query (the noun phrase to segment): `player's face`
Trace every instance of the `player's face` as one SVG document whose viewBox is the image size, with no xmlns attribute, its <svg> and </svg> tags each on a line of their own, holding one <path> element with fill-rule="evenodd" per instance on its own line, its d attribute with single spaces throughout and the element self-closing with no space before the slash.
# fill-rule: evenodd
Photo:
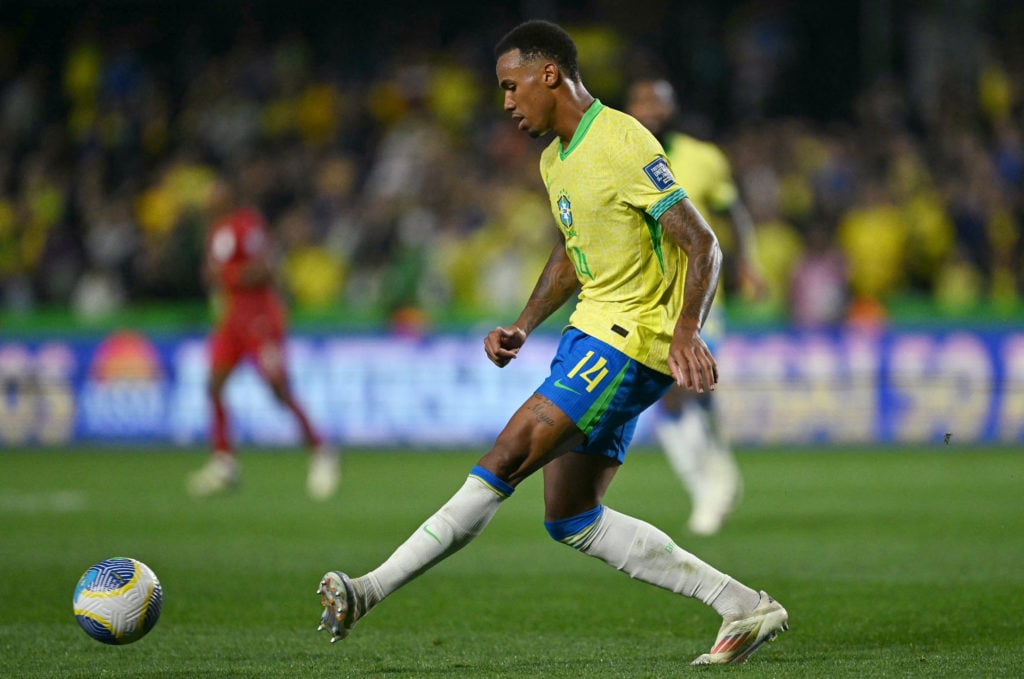
<svg viewBox="0 0 1024 679">
<path fill-rule="evenodd" d="M 659 87 L 660 83 L 649 81 L 640 81 L 630 87 L 627 99 L 626 112 L 635 118 L 649 130 L 655 134 L 659 134 L 666 125 L 673 114 L 674 106 L 670 92 L 666 93 Z"/>
<path fill-rule="evenodd" d="M 502 54 L 497 60 L 496 73 L 499 85 L 504 92 L 504 110 L 510 112 L 519 129 L 536 138 L 548 132 L 551 128 L 551 117 L 553 97 L 550 84 L 557 74 L 553 74 L 550 63 L 540 59 L 524 62 L 518 49 Z"/>
</svg>

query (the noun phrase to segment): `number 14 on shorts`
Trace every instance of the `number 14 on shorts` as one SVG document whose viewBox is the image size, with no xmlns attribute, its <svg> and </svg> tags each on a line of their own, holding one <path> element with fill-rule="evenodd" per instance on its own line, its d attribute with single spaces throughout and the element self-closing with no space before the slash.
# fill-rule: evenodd
<svg viewBox="0 0 1024 679">
<path fill-rule="evenodd" d="M 607 375 L 609 371 L 606 366 L 607 360 L 603 357 L 598 356 L 592 365 L 587 366 L 595 356 L 593 350 L 587 352 L 573 368 L 567 373 L 567 377 L 571 379 L 578 375 L 587 385 L 586 390 L 588 393 L 593 391 L 597 386 Z"/>
</svg>

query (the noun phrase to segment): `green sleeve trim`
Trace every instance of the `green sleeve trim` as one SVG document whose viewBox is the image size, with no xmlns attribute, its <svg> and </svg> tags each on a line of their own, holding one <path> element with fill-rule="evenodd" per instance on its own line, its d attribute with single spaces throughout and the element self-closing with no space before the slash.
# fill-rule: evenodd
<svg viewBox="0 0 1024 679">
<path fill-rule="evenodd" d="M 647 211 L 656 221 L 670 208 L 688 196 L 684 189 L 679 188 L 675 190 L 667 196 L 659 201 Z"/>
</svg>

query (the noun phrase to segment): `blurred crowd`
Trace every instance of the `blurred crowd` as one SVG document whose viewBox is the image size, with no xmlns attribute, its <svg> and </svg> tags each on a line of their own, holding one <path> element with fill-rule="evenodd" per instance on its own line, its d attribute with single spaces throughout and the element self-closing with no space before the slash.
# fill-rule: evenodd
<svg viewBox="0 0 1024 679">
<path fill-rule="evenodd" d="M 266 217 L 280 248 L 280 285 L 296 309 L 408 322 L 514 314 L 520 309 L 557 235 L 536 167 L 544 143 L 517 132 L 502 110 L 490 53 L 492 35 L 456 41 L 429 51 L 396 49 L 356 75 L 329 59 L 301 31 L 269 36 L 244 25 L 219 48 L 185 40 L 156 56 L 124 39 L 110 41 L 101 22 L 82 21 L 55 62 L 30 59 L 15 32 L 0 32 L 0 296 L 7 311 L 29 311 L 41 305 L 67 305 L 85 318 L 100 318 L 127 305 L 158 300 L 199 300 L 206 294 L 200 277 L 207 191 L 218 176 L 227 177 Z M 886 73 L 862 86 L 847 114 L 827 120 L 770 112 L 757 103 L 781 76 L 770 67 L 786 57 L 756 21 L 733 33 L 729 48 L 736 92 L 728 117 L 697 110 L 679 76 L 687 127 L 723 147 L 757 228 L 757 255 L 768 287 L 763 306 L 803 327 L 884 319 L 895 297 L 915 294 L 952 313 L 985 303 L 1014 308 L 1024 287 L 1021 226 L 1024 215 L 1024 152 L 1020 56 L 990 41 L 968 74 L 933 73 L 928 86 Z M 621 106 L 627 80 L 637 69 L 635 44 L 607 23 L 569 24 L 580 45 L 583 78 L 593 93 L 612 106 Z"/>
</svg>

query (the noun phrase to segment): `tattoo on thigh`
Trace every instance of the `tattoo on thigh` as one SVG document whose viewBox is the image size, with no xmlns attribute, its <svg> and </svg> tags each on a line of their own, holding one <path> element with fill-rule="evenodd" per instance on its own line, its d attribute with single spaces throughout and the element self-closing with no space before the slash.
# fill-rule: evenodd
<svg viewBox="0 0 1024 679">
<path fill-rule="evenodd" d="M 554 420 L 546 411 L 548 403 L 547 399 L 542 399 L 533 404 L 529 409 L 533 412 L 537 420 L 550 426 L 554 426 Z"/>
</svg>

